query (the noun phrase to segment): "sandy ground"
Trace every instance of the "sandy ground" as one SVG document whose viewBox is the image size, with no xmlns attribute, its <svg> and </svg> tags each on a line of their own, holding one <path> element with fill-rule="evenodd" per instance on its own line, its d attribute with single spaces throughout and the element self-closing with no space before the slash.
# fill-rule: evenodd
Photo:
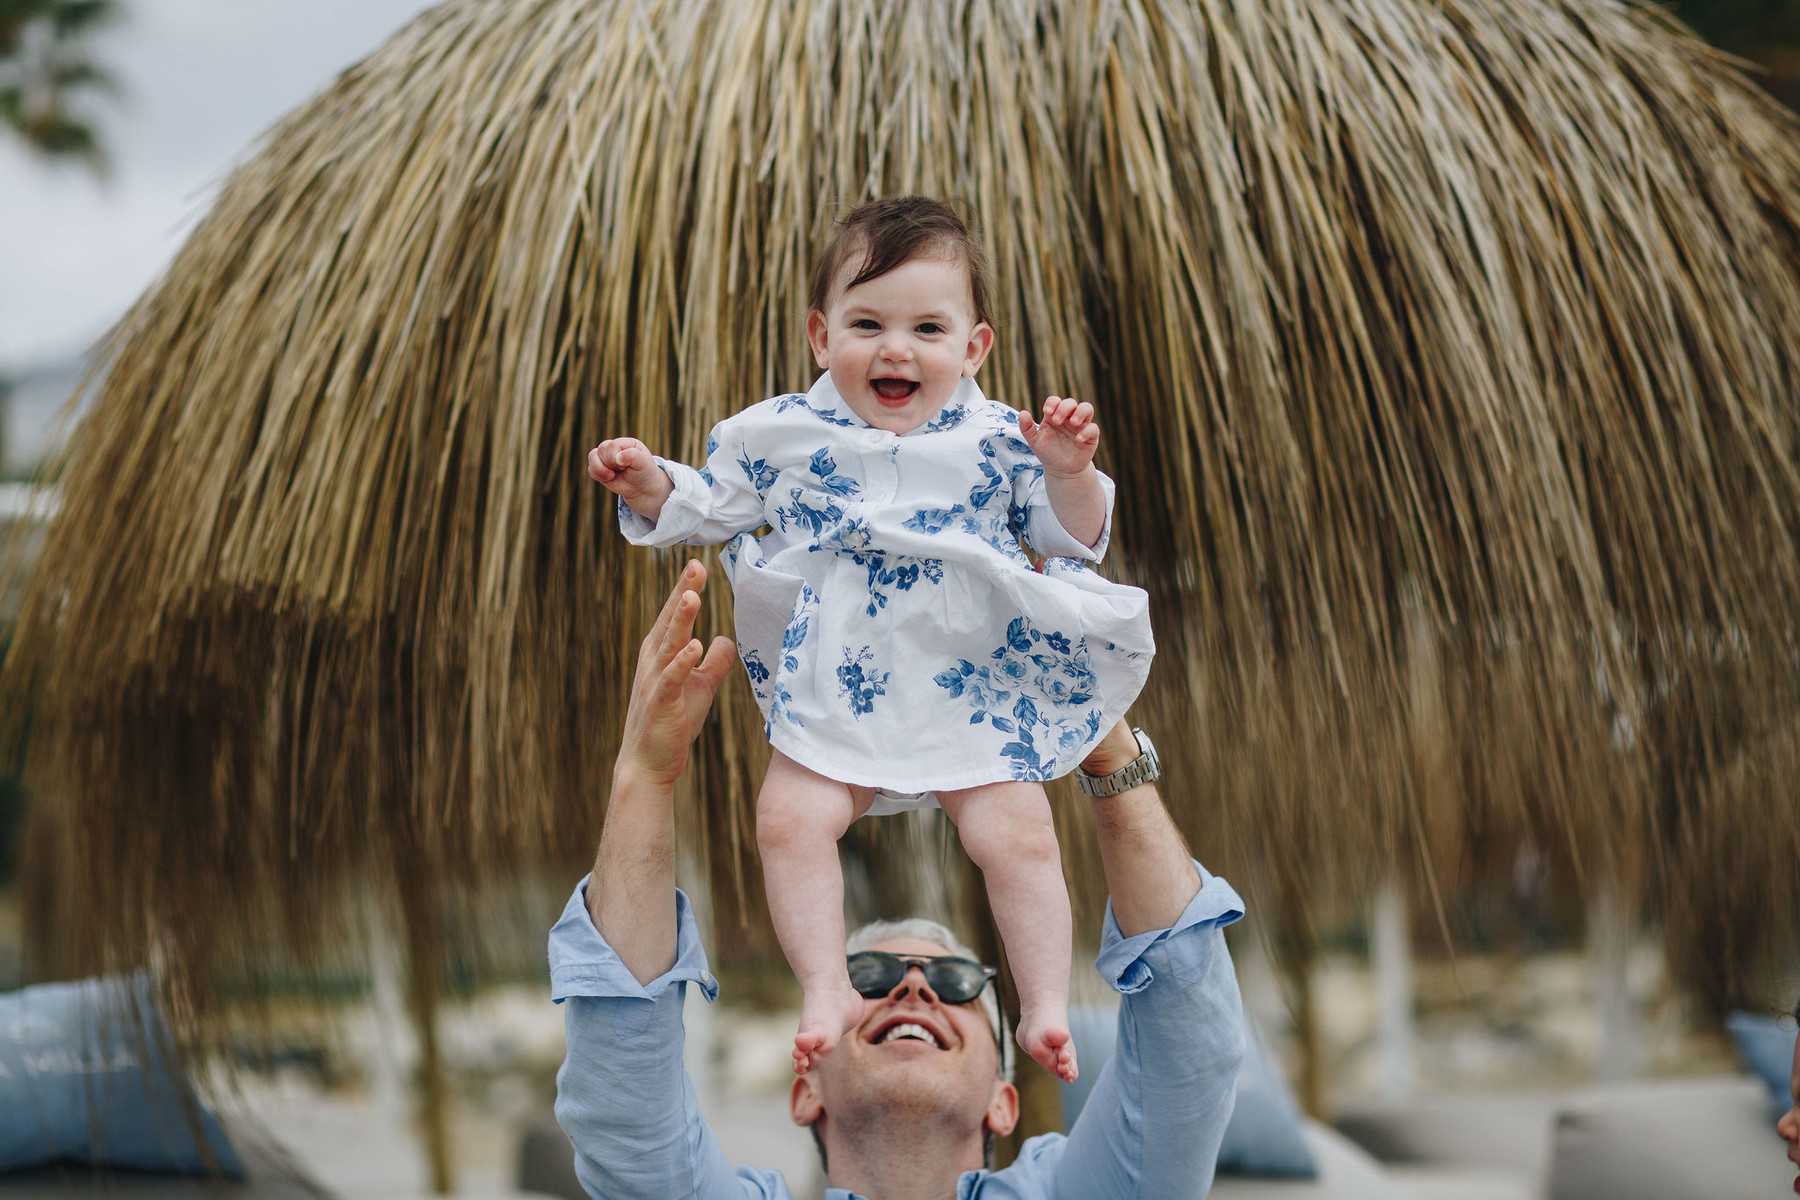
<svg viewBox="0 0 1800 1200">
<path fill-rule="evenodd" d="M 328 1089 L 313 1071 L 243 1072 L 220 1084 L 222 1105 L 268 1129 L 315 1181 L 348 1200 L 429 1195 L 429 1172 L 409 1091 L 402 1084 L 416 1060 L 416 1048 L 405 1026 L 359 1006 L 341 1020 L 326 1052 L 342 1084 Z M 562 1011 L 548 1000 L 547 989 L 508 987 L 446 1014 L 442 1036 L 457 1088 L 451 1108 L 452 1146 L 458 1194 L 479 1197 L 518 1194 L 520 1144 L 527 1130 L 551 1124 L 555 1072 L 563 1056 Z M 793 1018 L 748 1015 L 711 1007 L 691 993 L 688 1002 L 689 1066 L 716 1134 L 732 1160 L 783 1170 L 800 1200 L 821 1190 L 812 1142 L 787 1117 L 786 1098 Z"/>
</svg>

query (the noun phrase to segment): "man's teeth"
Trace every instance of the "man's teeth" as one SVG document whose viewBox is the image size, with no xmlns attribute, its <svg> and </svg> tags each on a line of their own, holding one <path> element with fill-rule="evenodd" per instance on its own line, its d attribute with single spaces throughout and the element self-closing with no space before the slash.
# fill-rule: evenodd
<svg viewBox="0 0 1800 1200">
<path fill-rule="evenodd" d="M 937 1038 L 926 1028 L 916 1023 L 900 1023 L 887 1030 L 881 1038 L 879 1044 L 887 1044 L 902 1038 L 910 1038 L 923 1041 L 940 1048 Z"/>
</svg>

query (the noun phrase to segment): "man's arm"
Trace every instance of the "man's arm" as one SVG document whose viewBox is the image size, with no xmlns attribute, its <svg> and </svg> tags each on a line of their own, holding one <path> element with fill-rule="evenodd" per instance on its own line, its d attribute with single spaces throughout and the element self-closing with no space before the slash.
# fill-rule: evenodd
<svg viewBox="0 0 1800 1200">
<path fill-rule="evenodd" d="M 1201 880 L 1188 849 L 1152 782 L 1111 796 L 1090 798 L 1099 849 L 1113 911 L 1121 934 L 1127 938 L 1172 925 L 1200 889 Z M 1127 721 L 1121 720 L 1094 748 L 1081 765 L 1089 774 L 1104 778 L 1139 758 L 1140 749 Z"/>
<path fill-rule="evenodd" d="M 558 1080 L 557 1118 L 576 1149 L 576 1173 L 589 1193 L 615 1200 L 731 1200 L 788 1195 L 777 1173 L 732 1168 L 701 1116 L 692 1085 L 682 1066 L 682 1002 L 686 985 L 697 985 L 711 998 L 716 992 L 692 914 L 674 883 L 674 786 L 686 766 L 689 747 L 731 662 L 732 642 L 719 637 L 706 652 L 691 635 L 706 571 L 690 562 L 643 645 L 628 705 L 612 795 L 593 873 L 571 898 L 549 939 L 553 996 L 565 1004 L 567 1052 Z"/>
<path fill-rule="evenodd" d="M 729 638 L 716 637 L 702 658 L 702 644 L 691 635 L 707 573 L 700 563 L 689 561 L 641 648 L 613 777 L 613 788 L 587 896 L 588 911 L 597 930 L 639 983 L 649 983 L 675 965 L 677 943 L 674 862 L 674 786 L 687 765 L 689 749 L 732 662 L 733 644 Z"/>
<path fill-rule="evenodd" d="M 1123 1200 L 1204 1196 L 1210 1187 L 1220 1143 L 1232 1109 L 1244 1042 L 1240 998 L 1221 928 L 1242 916 L 1242 902 L 1224 881 L 1208 874 L 1193 860 L 1152 782 L 1109 797 L 1092 798 L 1101 858 L 1112 897 L 1098 965 L 1107 981 L 1123 994 L 1115 1053 L 1101 1071 L 1057 1167 L 1055 1195 L 1060 1198 L 1103 1196 Z M 1127 725 L 1121 721 L 1082 763 L 1090 774 L 1106 776 L 1137 758 L 1140 750 Z"/>
</svg>

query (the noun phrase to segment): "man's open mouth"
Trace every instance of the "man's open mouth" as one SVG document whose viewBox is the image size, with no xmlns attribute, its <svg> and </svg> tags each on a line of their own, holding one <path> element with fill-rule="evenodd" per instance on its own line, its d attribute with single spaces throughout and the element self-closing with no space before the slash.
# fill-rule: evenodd
<svg viewBox="0 0 1800 1200">
<path fill-rule="evenodd" d="M 873 1040 L 875 1045 L 885 1045 L 901 1041 L 918 1041 L 940 1049 L 944 1048 L 938 1037 L 924 1026 L 915 1022 L 898 1022 L 884 1030 Z"/>
<path fill-rule="evenodd" d="M 918 381 L 889 377 L 874 379 L 871 384 L 874 391 L 884 400 L 897 401 L 908 399 L 918 390 L 919 385 Z"/>
</svg>

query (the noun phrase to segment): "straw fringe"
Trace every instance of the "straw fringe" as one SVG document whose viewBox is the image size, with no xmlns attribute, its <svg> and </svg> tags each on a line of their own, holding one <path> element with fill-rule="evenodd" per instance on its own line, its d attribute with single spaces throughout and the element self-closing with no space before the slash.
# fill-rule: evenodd
<svg viewBox="0 0 1800 1200">
<path fill-rule="evenodd" d="M 1800 128 L 1726 62 L 1656 12 L 1608 0 L 962 0 L 924 5 L 855 0 L 453 0 L 426 13 L 269 132 L 171 265 L 110 338 L 99 398 L 69 452 L 61 511 L 29 584 L 4 686 L 36 700 L 32 776 L 70 828 L 73 942 L 109 963 L 160 950 L 201 975 L 274 909 L 304 954 L 315 913 L 346 874 L 369 870 L 426 889 L 587 855 L 598 827 L 631 654 L 676 561 L 627 549 L 580 464 L 587 446 L 624 431 L 693 462 L 712 422 L 813 375 L 799 332 L 808 265 L 836 213 L 866 195 L 934 191 L 968 206 L 994 262 L 1003 321 L 985 385 L 1011 404 L 1072 392 L 1101 407 L 1105 464 L 1121 481 L 1116 573 L 1151 590 L 1162 653 L 1143 709 L 1169 749 L 1171 806 L 1208 859 L 1345 897 L 1401 854 L 1451 883 L 1472 837 L 1556 841 L 1584 871 L 1707 865 L 1688 818 L 1716 772 L 1796 710 L 1796 378 L 1800 378 Z M 765 751 L 742 680 L 729 684 L 701 748 L 686 829 L 734 863 L 751 853 L 747 808 Z M 728 597 L 715 590 L 707 621 L 727 630 Z"/>
</svg>

